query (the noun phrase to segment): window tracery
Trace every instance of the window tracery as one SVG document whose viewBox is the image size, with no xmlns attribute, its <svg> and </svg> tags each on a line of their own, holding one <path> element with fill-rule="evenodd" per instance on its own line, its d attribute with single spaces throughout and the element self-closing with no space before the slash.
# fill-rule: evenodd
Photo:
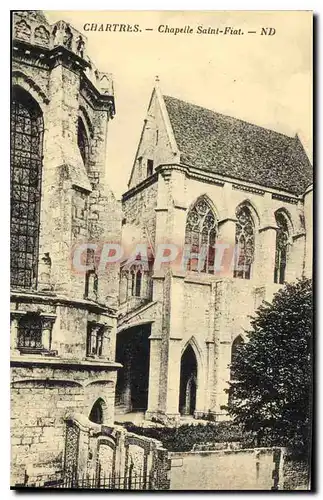
<svg viewBox="0 0 323 500">
<path fill-rule="evenodd" d="M 38 252 L 40 213 L 42 166 L 43 120 L 41 111 L 37 104 L 26 92 L 16 89 L 13 93 L 11 115 L 11 284 L 18 287 L 29 288 L 36 285 Z"/>
<path fill-rule="evenodd" d="M 197 201 L 188 214 L 186 223 L 185 240 L 185 245 L 189 245 L 191 249 L 191 254 L 201 254 L 204 250 L 206 254 L 204 262 L 199 269 L 197 258 L 191 258 L 188 262 L 188 270 L 210 273 L 214 271 L 215 245 L 217 234 L 217 219 L 208 201 L 204 197 L 200 197 Z"/>
<path fill-rule="evenodd" d="M 246 206 L 242 206 L 236 211 L 237 220 L 236 224 L 235 245 L 235 260 L 234 277 L 244 279 L 250 279 L 252 265 L 254 258 L 255 244 L 254 223 L 249 208 Z"/>
</svg>

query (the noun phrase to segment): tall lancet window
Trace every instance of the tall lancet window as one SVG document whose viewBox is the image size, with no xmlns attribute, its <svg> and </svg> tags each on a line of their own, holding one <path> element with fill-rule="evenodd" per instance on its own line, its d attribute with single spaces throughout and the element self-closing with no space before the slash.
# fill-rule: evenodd
<svg viewBox="0 0 323 500">
<path fill-rule="evenodd" d="M 274 276 L 274 282 L 281 284 L 285 282 L 285 276 L 287 260 L 288 245 L 289 235 L 288 223 L 286 218 L 284 214 L 278 211 L 275 216 L 277 226 L 276 241 L 275 263 Z"/>
<path fill-rule="evenodd" d="M 246 205 L 238 208 L 236 214 L 237 220 L 236 224 L 235 245 L 235 253 L 236 257 L 235 260 L 234 277 L 244 279 L 250 279 L 252 265 L 254 258 L 255 241 L 254 228 L 254 223 L 249 209 Z"/>
<path fill-rule="evenodd" d="M 11 233 L 11 245 L 10 249 L 11 261 L 11 286 L 26 288 L 36 287 L 37 283 L 37 272 L 39 237 L 40 213 L 43 146 L 43 119 L 41 109 L 34 99 L 26 92 L 19 88 L 14 88 L 12 93 L 11 112 Z"/>
<path fill-rule="evenodd" d="M 189 270 L 210 273 L 214 273 L 215 245 L 217 234 L 217 218 L 209 202 L 205 197 L 201 197 L 196 202 L 189 212 L 187 216 L 185 238 L 185 245 L 189 245 L 192 258 L 188 259 L 187 268 Z M 196 257 L 200 255 L 200 260 Z"/>
<path fill-rule="evenodd" d="M 78 121 L 78 145 L 83 162 L 85 167 L 88 168 L 89 162 L 89 143 L 85 127 L 81 118 L 79 118 Z"/>
<path fill-rule="evenodd" d="M 236 337 L 232 344 L 231 351 L 231 355 L 230 374 L 230 379 L 233 380 L 234 378 L 234 373 L 235 363 L 237 359 L 237 356 L 239 352 L 244 344 L 244 342 L 243 338 L 239 335 L 240 336 Z"/>
</svg>

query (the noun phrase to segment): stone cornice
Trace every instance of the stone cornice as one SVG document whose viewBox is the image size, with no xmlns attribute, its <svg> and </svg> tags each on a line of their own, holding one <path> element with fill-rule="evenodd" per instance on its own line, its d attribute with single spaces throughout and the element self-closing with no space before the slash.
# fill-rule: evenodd
<svg viewBox="0 0 323 500">
<path fill-rule="evenodd" d="M 74 307 L 78 307 L 86 309 L 90 312 L 98 314 L 107 315 L 111 317 L 116 317 L 116 313 L 117 309 L 87 300 L 83 299 L 78 299 L 70 298 L 52 293 L 30 292 L 15 290 L 11 290 L 11 297 L 12 301 L 16 302 L 29 303 L 36 303 L 49 304 L 57 306 L 62 305 L 70 305 Z M 10 312 L 14 314 L 14 310 Z"/>
<path fill-rule="evenodd" d="M 60 45 L 50 49 L 45 47 L 34 45 L 26 41 L 15 39 L 17 40 L 13 40 L 13 49 L 15 58 L 20 58 L 37 63 L 41 64 L 44 68 L 51 69 L 56 65 L 63 62 L 75 69 L 80 69 L 84 70 L 90 67 L 90 63 L 86 60 L 75 53 Z"/>
<path fill-rule="evenodd" d="M 12 48 L 13 49 L 12 56 L 13 61 L 26 64 L 30 66 L 48 70 L 48 72 L 50 68 L 50 64 L 48 56 L 50 50 L 42 47 L 33 46 L 27 42 L 15 41 L 14 40 Z"/>
<path fill-rule="evenodd" d="M 50 357 L 35 355 L 22 355 L 20 356 L 12 356 L 10 362 L 10 366 L 24 366 L 29 367 L 30 365 L 35 366 L 43 366 L 45 365 L 57 368 L 78 370 L 82 370 L 85 368 L 92 370 L 117 370 L 123 366 L 119 363 L 111 361 L 105 361 L 96 359 L 92 360 L 76 359 L 70 359 L 54 357 Z"/>
<path fill-rule="evenodd" d="M 122 196 L 122 202 L 126 201 L 127 200 L 143 190 L 147 187 L 155 183 L 158 179 L 158 173 L 156 172 L 151 176 L 146 178 L 137 185 L 125 192 Z"/>
<path fill-rule="evenodd" d="M 295 197 L 285 195 L 276 193 L 272 193 L 272 199 L 283 201 L 288 203 L 297 204 L 299 200 L 299 198 L 295 196 Z"/>
<path fill-rule="evenodd" d="M 264 190 L 241 184 L 237 184 L 233 183 L 232 185 L 232 189 L 237 190 L 239 190 L 256 194 L 263 196 L 264 196 L 265 192 Z"/>
<path fill-rule="evenodd" d="M 166 173 L 174 171 L 177 171 L 182 172 L 186 174 L 188 173 L 188 168 L 185 166 L 178 164 L 174 163 L 171 164 L 161 164 L 156 167 L 156 172 L 159 172 L 163 174 Z"/>
<path fill-rule="evenodd" d="M 40 312 L 39 315 L 39 317 L 45 320 L 52 321 L 54 322 L 56 319 L 57 315 L 53 313 Z M 20 317 L 28 314 L 28 311 L 12 310 L 10 312 L 10 316 L 20 318 Z"/>
<path fill-rule="evenodd" d="M 211 176 L 209 176 L 202 173 L 204 172 L 195 172 L 189 171 L 188 176 L 188 178 L 193 179 L 201 180 L 204 182 L 210 183 L 218 186 L 223 187 L 225 183 L 225 181 L 223 181 L 216 179 Z"/>
<path fill-rule="evenodd" d="M 115 104 L 113 95 L 106 93 L 101 93 L 100 91 L 87 76 L 84 71 L 88 68 L 92 68 L 90 62 L 63 46 L 59 45 L 51 49 L 31 44 L 29 42 L 20 40 L 13 40 L 13 59 L 19 62 L 25 63 L 32 66 L 36 66 L 45 69 L 49 71 L 60 64 L 75 72 L 80 73 L 81 81 L 81 91 L 83 96 L 91 106 L 95 109 L 108 111 L 111 118 L 115 115 Z"/>
<path fill-rule="evenodd" d="M 115 105 L 114 96 L 107 94 L 102 94 L 95 86 L 86 76 L 86 75 L 82 73 L 80 90 L 83 97 L 93 109 L 100 110 L 105 110 L 109 112 L 110 118 L 113 118 L 115 114 Z"/>
<path fill-rule="evenodd" d="M 237 178 L 238 177 L 227 176 L 211 171 L 204 170 L 184 163 L 179 164 L 184 167 L 188 168 L 189 172 L 189 177 L 197 178 L 202 180 L 205 178 L 206 181 L 213 184 L 218 184 L 223 185 L 226 183 L 233 185 L 239 186 L 239 189 L 244 188 L 252 189 L 266 193 L 270 193 L 275 196 L 287 197 L 289 202 L 293 203 L 294 202 L 289 200 L 295 200 L 294 203 L 303 198 L 287 191 L 269 187 L 263 185 Z"/>
</svg>

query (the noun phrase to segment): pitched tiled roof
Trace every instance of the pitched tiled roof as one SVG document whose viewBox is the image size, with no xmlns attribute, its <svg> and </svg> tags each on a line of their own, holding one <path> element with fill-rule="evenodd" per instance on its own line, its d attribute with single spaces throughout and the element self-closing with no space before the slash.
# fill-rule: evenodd
<svg viewBox="0 0 323 500">
<path fill-rule="evenodd" d="M 255 183 L 267 187 L 281 189 L 297 195 L 302 194 L 312 182 L 313 170 L 308 158 L 298 137 L 292 138 L 282 134 L 197 106 L 169 96 L 163 96 L 178 147 L 181 153 L 181 162 L 191 166 L 223 175 Z"/>
</svg>

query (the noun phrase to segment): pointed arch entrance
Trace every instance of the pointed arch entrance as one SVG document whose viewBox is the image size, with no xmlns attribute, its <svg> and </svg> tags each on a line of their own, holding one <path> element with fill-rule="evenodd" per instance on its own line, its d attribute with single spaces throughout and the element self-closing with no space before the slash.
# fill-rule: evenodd
<svg viewBox="0 0 323 500">
<path fill-rule="evenodd" d="M 191 345 L 189 343 L 183 353 L 181 358 L 180 381 L 179 411 L 181 415 L 193 415 L 196 408 L 197 379 L 197 361 L 195 353 Z"/>
<path fill-rule="evenodd" d="M 117 362 L 120 362 L 123 366 L 118 372 L 116 390 L 116 414 L 134 411 L 146 411 L 148 403 L 149 375 L 149 370 L 150 348 L 149 337 L 151 333 L 151 324 L 142 324 L 122 331 L 117 334 L 116 357 Z"/>
</svg>

